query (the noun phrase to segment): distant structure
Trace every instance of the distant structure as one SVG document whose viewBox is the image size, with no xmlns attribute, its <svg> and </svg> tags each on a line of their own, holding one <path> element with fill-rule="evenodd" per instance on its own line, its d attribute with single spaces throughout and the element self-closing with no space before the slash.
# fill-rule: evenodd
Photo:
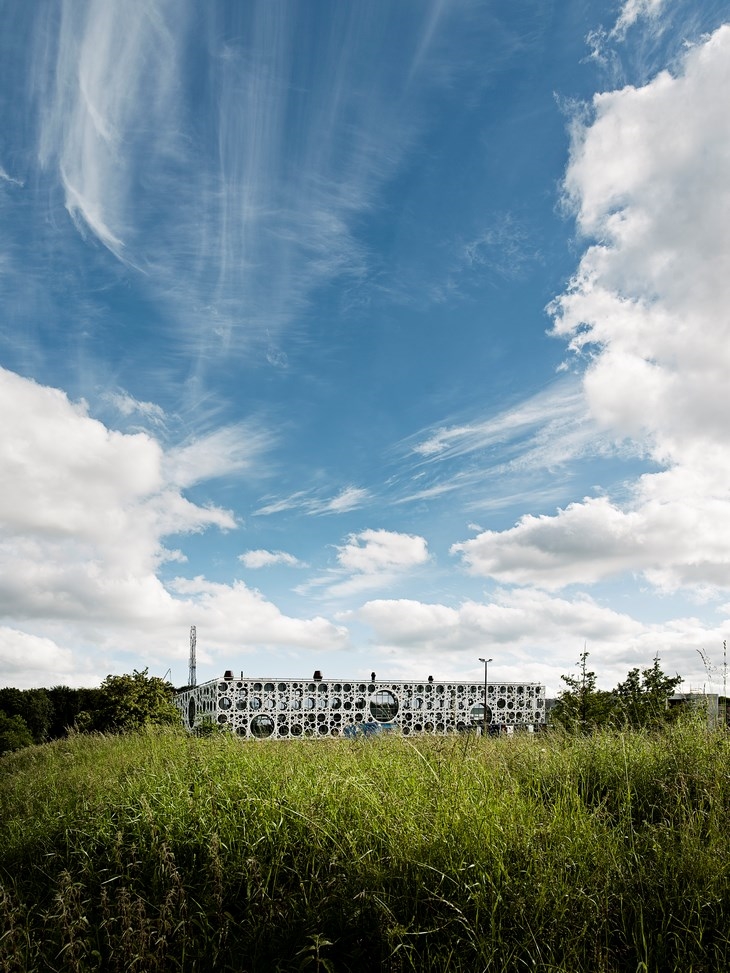
<svg viewBox="0 0 730 973">
<path fill-rule="evenodd" d="M 540 730 L 546 723 L 545 687 L 535 683 L 490 683 L 488 687 L 486 715 L 484 711 L 484 686 L 478 681 L 419 681 L 363 680 L 324 680 L 319 669 L 310 680 L 235 676 L 229 669 L 224 676 L 181 691 L 173 699 L 188 730 L 210 722 L 244 738 L 292 739 L 307 736 L 337 737 L 393 731 L 406 735 L 422 733 L 440 735 L 479 729 L 486 724 L 490 733 Z"/>
<path fill-rule="evenodd" d="M 195 688 L 197 684 L 196 669 L 196 626 L 192 625 L 190 629 L 189 671 L 188 682 L 188 686 Z"/>
</svg>

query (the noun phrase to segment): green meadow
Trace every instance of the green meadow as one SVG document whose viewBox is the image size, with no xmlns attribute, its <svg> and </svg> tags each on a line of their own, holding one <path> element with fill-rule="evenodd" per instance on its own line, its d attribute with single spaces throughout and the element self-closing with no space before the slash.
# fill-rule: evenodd
<svg viewBox="0 0 730 973">
<path fill-rule="evenodd" d="M 0 971 L 379 971 L 498 971 L 707 973 L 730 969 L 730 746 L 727 735 L 694 723 L 674 725 L 656 736 L 639 731 L 504 737 L 400 738 L 243 742 L 223 735 L 197 739 L 177 731 L 71 737 L 0 758 Z"/>
</svg>

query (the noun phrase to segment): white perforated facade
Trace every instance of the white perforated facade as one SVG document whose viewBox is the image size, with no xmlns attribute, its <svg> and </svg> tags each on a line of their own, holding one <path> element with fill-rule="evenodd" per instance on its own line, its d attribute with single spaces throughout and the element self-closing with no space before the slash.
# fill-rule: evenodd
<svg viewBox="0 0 730 973">
<path fill-rule="evenodd" d="M 484 685 L 477 682 L 435 682 L 430 678 L 422 682 L 381 680 L 357 681 L 314 679 L 237 678 L 227 671 L 226 676 L 178 693 L 174 699 L 189 730 L 210 721 L 243 737 L 266 738 L 296 738 L 304 736 L 347 736 L 387 729 L 397 730 L 405 735 L 418 733 L 443 734 L 462 731 L 484 724 Z M 545 724 L 545 691 L 543 686 L 533 683 L 490 683 L 488 687 L 487 724 L 492 732 L 521 728 L 536 730 Z"/>
</svg>

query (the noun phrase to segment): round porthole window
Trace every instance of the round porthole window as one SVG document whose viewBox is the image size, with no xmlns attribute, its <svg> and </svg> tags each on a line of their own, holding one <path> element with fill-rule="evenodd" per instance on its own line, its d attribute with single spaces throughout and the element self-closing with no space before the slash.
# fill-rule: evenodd
<svg viewBox="0 0 730 973">
<path fill-rule="evenodd" d="M 378 722 L 383 723 L 392 721 L 398 713 L 398 702 L 393 693 L 387 690 L 380 690 L 373 695 L 370 701 L 370 712 L 372 717 Z"/>
<path fill-rule="evenodd" d="M 222 710 L 228 710 L 232 708 L 232 701 L 230 697 L 224 696 L 219 699 L 219 708 Z"/>
<path fill-rule="evenodd" d="M 470 718 L 473 725 L 484 725 L 485 709 L 484 704 L 480 702 L 474 705 L 471 709 L 470 714 Z M 492 720 L 492 713 L 489 705 L 486 708 L 486 723 L 490 724 Z"/>
<path fill-rule="evenodd" d="M 252 735 L 259 738 L 271 736 L 274 731 L 274 721 L 270 716 L 261 714 L 253 718 L 250 725 Z"/>
</svg>

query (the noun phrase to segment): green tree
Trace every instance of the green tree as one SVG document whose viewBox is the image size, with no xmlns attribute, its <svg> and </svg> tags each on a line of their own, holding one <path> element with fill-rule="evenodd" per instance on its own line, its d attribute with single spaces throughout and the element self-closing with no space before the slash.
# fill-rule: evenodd
<svg viewBox="0 0 730 973">
<path fill-rule="evenodd" d="M 668 701 L 682 681 L 681 676 L 668 677 L 661 668 L 658 654 L 651 667 L 641 671 L 636 667 L 627 674 L 626 680 L 618 685 L 614 691 L 619 713 L 626 724 L 633 727 L 653 728 L 666 723 L 674 717 L 674 712 L 668 707 Z"/>
<path fill-rule="evenodd" d="M 565 683 L 567 688 L 562 691 L 550 714 L 552 721 L 572 731 L 589 732 L 595 727 L 605 725 L 613 719 L 615 707 L 615 698 L 612 692 L 596 689 L 596 673 L 588 668 L 588 652 L 584 650 L 580 656 L 577 676 L 563 674 L 561 678 Z"/>
<path fill-rule="evenodd" d="M 174 725 L 180 723 L 180 714 L 172 702 L 173 686 L 161 678 L 149 676 L 146 667 L 142 672 L 136 670 L 130 675 L 108 675 L 101 685 L 99 707 L 93 715 L 91 728 L 107 732 L 120 732 L 139 728 L 150 725 Z"/>
<path fill-rule="evenodd" d="M 54 716 L 50 731 L 50 737 L 54 739 L 64 737 L 71 728 L 80 731 L 93 728 L 94 719 L 93 714 L 100 709 L 102 700 L 102 691 L 98 688 L 73 688 L 59 684 L 46 691 L 52 703 Z"/>
<path fill-rule="evenodd" d="M 21 749 L 33 744 L 34 740 L 31 731 L 20 715 L 9 715 L 4 712 L 0 711 L 0 755 Z"/>
<path fill-rule="evenodd" d="M 0 710 L 10 716 L 20 716 L 32 734 L 34 742 L 41 743 L 49 739 L 54 716 L 54 707 L 45 689 L 34 689 L 22 690 L 10 687 L 0 689 Z"/>
</svg>

